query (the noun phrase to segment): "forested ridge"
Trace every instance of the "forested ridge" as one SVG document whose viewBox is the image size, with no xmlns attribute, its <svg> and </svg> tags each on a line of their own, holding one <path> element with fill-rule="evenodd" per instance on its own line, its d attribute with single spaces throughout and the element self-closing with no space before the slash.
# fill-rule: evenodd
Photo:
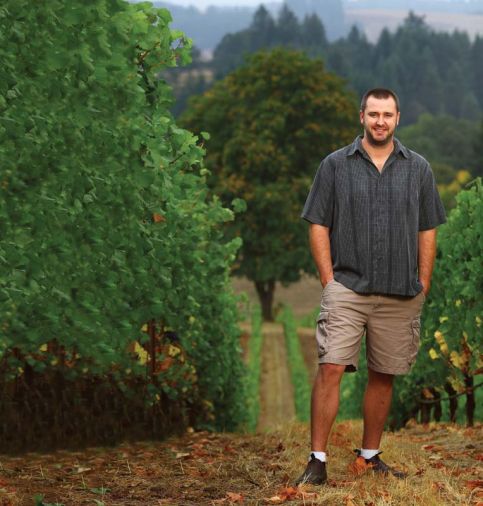
<svg viewBox="0 0 483 506">
<path fill-rule="evenodd" d="M 241 65 L 248 55 L 259 50 L 266 50 L 280 45 L 300 50 L 313 57 L 322 57 L 324 67 L 347 80 L 348 87 L 359 97 L 369 88 L 380 85 L 395 89 L 400 97 L 402 106 L 401 125 L 397 134 L 403 140 L 413 141 L 419 138 L 413 147 L 438 166 L 435 171 L 439 183 L 446 184 L 455 179 L 457 170 L 468 170 L 472 176 L 482 175 L 483 147 L 483 127 L 481 120 L 483 109 L 483 37 L 476 37 L 473 41 L 463 32 L 436 32 L 425 23 L 423 18 L 410 13 L 401 27 L 394 33 L 384 30 L 375 44 L 368 41 L 363 32 L 354 26 L 346 37 L 330 42 L 323 24 L 315 13 L 300 19 L 285 5 L 275 17 L 262 5 L 254 15 L 249 28 L 225 36 L 215 49 L 213 60 L 205 63 L 195 49 L 192 66 L 166 74 L 174 89 L 177 100 L 173 110 L 177 115 L 184 110 L 189 97 L 203 92 L 228 73 Z M 425 134 L 421 141 L 421 131 Z"/>
</svg>

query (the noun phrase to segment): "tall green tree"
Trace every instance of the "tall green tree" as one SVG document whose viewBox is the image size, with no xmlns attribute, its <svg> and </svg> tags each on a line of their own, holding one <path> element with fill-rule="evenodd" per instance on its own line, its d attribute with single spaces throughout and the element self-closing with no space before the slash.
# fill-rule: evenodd
<svg viewBox="0 0 483 506">
<path fill-rule="evenodd" d="M 476 95 L 480 105 L 480 110 L 483 110 L 483 36 L 477 36 L 474 41 L 471 51 L 471 59 L 473 70 L 473 89 Z"/>
<path fill-rule="evenodd" d="M 322 61 L 310 59 L 302 53 L 290 50 L 278 49 L 271 52 L 258 52 L 243 66 L 219 82 L 202 96 L 194 98 L 184 116 L 180 119 L 183 125 L 195 131 L 208 131 L 212 137 L 206 144 L 207 153 L 206 162 L 212 173 L 209 183 L 225 204 L 239 198 L 246 202 L 246 212 L 229 227 L 228 236 L 241 236 L 243 243 L 233 272 L 254 281 L 261 302 L 265 319 L 272 320 L 272 305 L 275 283 L 289 284 L 300 279 L 301 272 L 315 272 L 307 241 L 307 229 L 301 221 L 300 215 L 317 167 L 322 158 L 332 151 L 352 141 L 357 129 L 357 110 L 355 97 L 346 90 L 341 79 L 325 71 Z"/>
<path fill-rule="evenodd" d="M 301 29 L 302 29 L 302 44 L 309 54 L 317 54 L 319 55 L 327 49 L 328 43 L 324 26 L 315 13 L 310 15 L 306 15 L 303 21 Z"/>
<path fill-rule="evenodd" d="M 483 119 L 480 123 L 478 134 L 475 140 L 473 145 L 475 154 L 475 158 L 476 168 L 474 174 L 478 176 L 483 176 Z"/>
<path fill-rule="evenodd" d="M 282 45 L 289 45 L 296 46 L 300 45 L 302 35 L 299 22 L 297 16 L 284 4 L 278 15 L 276 29 L 278 42 Z"/>
</svg>

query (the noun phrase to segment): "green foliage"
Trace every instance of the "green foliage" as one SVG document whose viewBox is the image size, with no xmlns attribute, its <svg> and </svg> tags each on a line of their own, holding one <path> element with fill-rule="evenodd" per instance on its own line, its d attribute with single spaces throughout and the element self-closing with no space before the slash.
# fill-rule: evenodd
<svg viewBox="0 0 483 506">
<path fill-rule="evenodd" d="M 294 391 L 294 399 L 296 415 L 300 421 L 308 421 L 310 418 L 310 399 L 311 393 L 308 376 L 308 372 L 304 360 L 299 338 L 297 332 L 297 328 L 293 313 L 289 306 L 285 306 L 277 317 L 278 322 L 282 323 L 284 330 L 285 344 L 287 352 L 288 364 Z"/>
<path fill-rule="evenodd" d="M 251 320 L 251 330 L 250 339 L 248 345 L 248 370 L 246 378 L 247 384 L 246 390 L 247 404 L 247 413 L 246 417 L 247 425 L 247 430 L 251 431 L 255 431 L 258 423 L 260 408 L 260 391 L 261 361 L 263 340 L 262 333 L 262 319 L 261 310 L 259 305 L 255 305 L 252 311 Z"/>
<path fill-rule="evenodd" d="M 470 188 L 462 191 L 456 196 L 457 206 L 449 214 L 447 223 L 441 226 L 438 235 L 438 253 L 433 276 L 431 290 L 423 312 L 421 348 L 415 365 L 411 373 L 398 382 L 392 411 L 395 421 L 403 422 L 416 407 L 419 393 L 423 387 L 434 387 L 445 396 L 443 387 L 448 379 L 456 389 L 461 391 L 465 374 L 471 376 L 478 373 L 483 365 L 479 347 L 481 343 L 481 328 L 483 316 L 483 272 L 481 268 L 483 245 L 483 204 L 481 179 L 477 179 Z M 436 360 L 441 352 L 443 360 Z"/>
<path fill-rule="evenodd" d="M 480 126 L 479 122 L 456 118 L 446 115 L 433 116 L 427 113 L 420 116 L 415 124 L 401 128 L 397 135 L 402 142 L 413 150 L 425 157 L 432 165 L 437 183 L 442 184 L 448 184 L 453 180 L 458 170 L 467 170 L 477 176 L 481 169 L 477 164 L 477 140 Z"/>
<path fill-rule="evenodd" d="M 477 178 L 468 190 L 462 191 L 457 195 L 457 206 L 450 214 L 447 223 L 443 226 L 439 236 L 439 269 L 434 273 L 433 286 L 434 295 L 428 309 L 428 329 L 435 338 L 437 343 L 434 347 L 447 357 L 457 378 L 460 373 L 472 375 L 483 366 L 480 350 L 483 315 L 483 274 L 482 270 L 483 250 L 483 191 L 481 178 Z M 444 344 L 448 345 L 445 354 Z"/>
<path fill-rule="evenodd" d="M 310 328 L 314 327 L 317 317 L 320 312 L 320 308 L 321 307 L 317 306 L 309 313 L 304 315 L 297 319 L 296 318 L 296 323 L 297 327 L 310 327 Z"/>
<path fill-rule="evenodd" d="M 154 8 L 148 3 L 132 4 L 119 0 L 103 0 L 38 3 L 8 0 L 0 9 L 0 155 L 2 169 L 0 211 L 0 349 L 4 370 L 13 378 L 29 367 L 41 372 L 54 367 L 67 377 L 114 373 L 121 384 L 125 374 L 145 374 L 145 366 L 136 362 L 128 348 L 135 339 L 144 344 L 148 338 L 141 328 L 148 320 L 161 323 L 161 340 L 167 328 L 175 331 L 197 375 L 197 387 L 184 393 L 167 371 L 154 371 L 151 399 L 161 390 L 173 398 L 213 408 L 214 413 L 198 422 L 221 428 L 233 428 L 242 417 L 244 368 L 241 362 L 235 300 L 229 289 L 228 269 L 241 243 L 240 239 L 224 240 L 222 224 L 235 218 L 233 212 L 223 206 L 218 198 L 209 196 L 202 161 L 204 150 L 196 144 L 196 137 L 177 126 L 169 113 L 171 90 L 157 75 L 165 68 L 189 61 L 190 40 L 169 28 L 171 17 L 167 10 Z"/>
<path fill-rule="evenodd" d="M 345 91 L 343 82 L 335 76 L 325 72 L 321 61 L 310 59 L 302 53 L 290 50 L 278 49 L 273 51 L 255 54 L 245 65 L 219 82 L 202 96 L 194 98 L 189 109 L 180 120 L 184 126 L 197 132 L 208 131 L 211 136 L 206 142 L 207 153 L 206 162 L 212 174 L 209 183 L 214 192 L 219 195 L 224 205 L 229 205 L 237 198 L 245 200 L 248 208 L 242 217 L 228 226 L 228 237 L 241 237 L 243 241 L 233 273 L 257 282 L 280 281 L 285 284 L 299 280 L 302 271 L 315 272 L 309 248 L 306 228 L 301 225 L 300 214 L 317 166 L 322 158 L 332 151 L 353 140 L 355 135 L 357 111 L 354 97 Z"/>
<path fill-rule="evenodd" d="M 447 184 L 438 184 L 438 190 L 439 194 L 447 212 L 456 206 L 456 196 L 466 185 L 472 178 L 470 172 L 463 170 L 459 170 L 454 174 L 454 178 Z M 439 168 L 436 166 L 436 170 Z"/>
</svg>

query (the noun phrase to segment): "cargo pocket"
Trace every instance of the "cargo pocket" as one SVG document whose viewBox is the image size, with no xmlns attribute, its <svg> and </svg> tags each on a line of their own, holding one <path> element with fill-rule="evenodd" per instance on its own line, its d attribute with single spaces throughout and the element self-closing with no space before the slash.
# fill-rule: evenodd
<svg viewBox="0 0 483 506">
<path fill-rule="evenodd" d="M 420 317 L 418 316 L 412 320 L 411 325 L 411 344 L 408 359 L 409 364 L 413 364 L 415 362 L 418 352 L 420 344 Z"/>
<path fill-rule="evenodd" d="M 316 336 L 317 343 L 318 347 L 318 356 L 319 358 L 325 355 L 328 351 L 328 335 L 327 328 L 329 315 L 329 311 L 321 311 L 317 317 Z"/>
</svg>

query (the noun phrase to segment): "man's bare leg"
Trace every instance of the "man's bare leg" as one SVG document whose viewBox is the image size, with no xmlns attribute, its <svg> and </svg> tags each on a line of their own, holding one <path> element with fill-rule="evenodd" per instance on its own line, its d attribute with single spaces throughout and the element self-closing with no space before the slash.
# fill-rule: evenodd
<svg viewBox="0 0 483 506">
<path fill-rule="evenodd" d="M 390 408 L 392 396 L 393 383 L 394 375 L 381 373 L 368 369 L 368 382 L 365 393 L 363 407 L 364 426 L 362 448 L 369 449 L 379 449 L 381 439 L 384 427 Z"/>
<path fill-rule="evenodd" d="M 318 370 L 314 383 L 312 391 L 311 404 L 311 451 L 321 451 L 326 452 L 329 435 L 333 424 L 337 414 L 339 404 L 340 384 L 345 369 L 345 365 L 328 364 L 320 364 Z"/>
</svg>

